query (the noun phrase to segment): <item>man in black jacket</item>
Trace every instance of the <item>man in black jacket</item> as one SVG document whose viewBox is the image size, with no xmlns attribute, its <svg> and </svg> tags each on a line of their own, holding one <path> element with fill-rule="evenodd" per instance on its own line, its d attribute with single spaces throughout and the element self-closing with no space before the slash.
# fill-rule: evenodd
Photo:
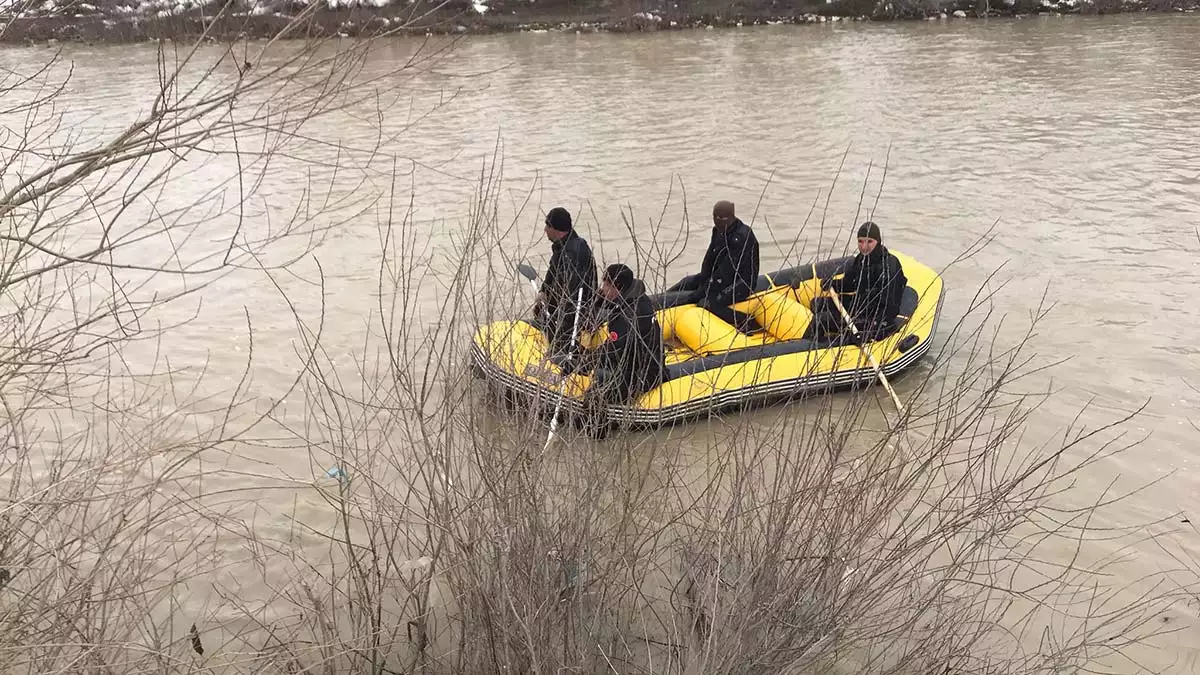
<svg viewBox="0 0 1200 675">
<path fill-rule="evenodd" d="M 899 259 L 883 246 L 880 229 L 874 222 L 866 221 L 858 229 L 858 253 L 845 272 L 843 278 L 838 280 L 826 279 L 821 282 L 821 291 L 832 290 L 838 293 L 842 304 L 865 340 L 881 339 L 895 330 L 895 322 L 907 282 Z M 813 302 L 814 325 L 818 339 L 825 332 L 840 332 L 845 326 L 843 318 L 831 298 L 817 297 Z"/>
<path fill-rule="evenodd" d="M 608 432 L 607 406 L 627 403 L 662 383 L 666 373 L 665 358 L 661 327 L 657 320 L 654 306 L 645 292 L 645 287 L 628 266 L 618 263 L 607 267 L 600 290 L 601 306 L 605 310 L 608 333 L 604 342 L 594 351 L 585 355 L 582 370 L 591 372 L 592 380 L 584 400 L 586 427 L 592 437 L 603 438 Z"/>
<path fill-rule="evenodd" d="M 744 301 L 752 293 L 759 274 L 759 246 L 754 232 L 735 215 L 735 208 L 732 202 L 722 200 L 715 204 L 713 210 L 714 225 L 709 246 L 698 274 L 687 276 L 668 291 L 688 290 L 693 292 L 687 301 L 705 308 L 723 320 L 746 332 L 752 332 L 759 329 L 756 321 L 750 315 L 732 310 L 731 305 Z"/>
<path fill-rule="evenodd" d="M 657 320 L 654 306 L 645 291 L 645 284 L 635 277 L 633 271 L 625 264 L 615 263 L 606 268 L 600 292 L 607 315 L 607 338 L 587 360 L 594 363 L 592 385 L 589 392 L 601 404 L 621 404 L 638 397 L 661 383 L 665 372 L 665 360 L 661 326 Z"/>
<path fill-rule="evenodd" d="M 597 283 L 597 272 L 593 254 L 586 240 L 574 230 L 570 213 L 562 207 L 554 207 L 546 215 L 544 233 L 552 243 L 552 255 L 534 307 L 534 325 L 545 333 L 550 343 L 550 353 L 574 352 L 574 344 L 571 339 L 576 312 L 594 306 Z M 582 303 L 577 306 L 577 294 L 581 288 L 583 292 Z"/>
</svg>

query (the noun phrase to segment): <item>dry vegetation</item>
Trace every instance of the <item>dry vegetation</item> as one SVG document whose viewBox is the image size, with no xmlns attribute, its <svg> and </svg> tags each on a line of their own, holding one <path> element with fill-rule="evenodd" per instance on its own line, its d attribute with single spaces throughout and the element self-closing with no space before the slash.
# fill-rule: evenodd
<svg viewBox="0 0 1200 675">
<path fill-rule="evenodd" d="M 971 18 L 1115 14 L 1138 12 L 1180 12 L 1200 9 L 1200 0 L 995 0 L 809 0 L 646 0 L 613 2 L 605 0 L 243 0 L 0 0 L 0 42 L 32 44 L 56 41 L 119 43 L 166 40 L 189 41 L 199 38 L 213 40 L 269 39 L 291 23 L 303 22 L 303 36 L 367 37 L 389 32 L 424 34 L 460 34 L 531 30 L 577 32 L 633 32 L 790 24 L 816 24 L 831 21 L 876 21 Z"/>
<path fill-rule="evenodd" d="M 432 248 L 399 203 L 378 230 L 378 299 L 355 364 L 324 340 L 324 307 L 315 320 L 295 305 L 295 376 L 289 404 L 254 399 L 245 380 L 233 382 L 219 401 L 201 394 L 197 368 L 162 358 L 152 372 L 130 365 L 125 351 L 174 329 L 158 323 L 164 309 L 205 293 L 235 269 L 287 294 L 288 274 L 326 280 L 310 256 L 327 232 L 366 207 L 337 200 L 357 191 L 316 185 L 282 223 L 250 209 L 263 172 L 303 144 L 338 142 L 306 135 L 308 122 L 375 99 L 380 73 L 362 69 L 370 42 L 335 49 L 314 40 L 281 62 L 245 52 L 163 51 L 161 81 L 144 114 L 101 139 L 79 139 L 54 103 L 62 88 L 53 63 L 8 75 L 2 86 L 2 328 L 0 497 L 0 662 L 5 672 L 740 673 L 1061 673 L 1093 668 L 1164 628 L 1152 619 L 1178 595 L 1148 580 L 1104 576 L 1106 560 L 1088 560 L 1093 507 L 1066 507 L 1063 492 L 1088 466 L 1128 447 L 1118 428 L 1067 429 L 1057 447 L 1029 447 L 1020 433 L 1038 398 L 1018 392 L 1018 380 L 1042 366 L 1015 344 L 997 344 L 986 292 L 976 297 L 967 316 L 944 319 L 939 352 L 902 384 L 906 414 L 896 421 L 875 389 L 828 397 L 652 434 L 618 435 L 597 444 L 568 431 L 544 453 L 545 424 L 526 410 L 498 410 L 491 392 L 469 377 L 465 350 L 476 324 L 523 311 L 531 299 L 511 273 L 511 222 L 499 219 L 499 175 L 483 171 L 477 201 L 450 250 Z M 274 466 L 247 471 L 237 458 L 261 449 L 310 458 L 318 478 L 284 480 Z M 650 279 L 675 255 L 666 239 L 639 242 L 642 273 Z M 160 212 L 157 195 L 204 187 L 188 209 Z M 235 465 L 245 483 L 220 482 Z M 425 53 L 387 72 L 415 69 Z M 264 345 L 248 342 L 251 361 Z M 345 476 L 320 477 L 332 465 Z"/>
</svg>

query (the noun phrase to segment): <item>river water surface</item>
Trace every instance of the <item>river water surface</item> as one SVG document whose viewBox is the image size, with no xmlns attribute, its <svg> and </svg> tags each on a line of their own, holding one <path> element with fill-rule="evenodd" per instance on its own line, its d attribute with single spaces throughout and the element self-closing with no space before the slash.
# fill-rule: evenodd
<svg viewBox="0 0 1200 675">
<path fill-rule="evenodd" d="M 1200 234 L 1200 16 L 1173 15 L 880 24 L 836 24 L 631 35 L 521 34 L 474 38 L 459 44 L 447 66 L 397 86 L 419 106 L 446 95 L 446 105 L 381 150 L 408 158 L 398 200 L 412 201 L 419 224 L 448 232 L 467 217 L 481 167 L 498 149 L 503 160 L 505 209 L 528 198 L 521 241 L 537 241 L 541 213 L 560 203 L 569 208 L 605 263 L 631 252 L 622 213 L 632 210 L 634 228 L 649 228 L 674 190 L 662 228 L 678 230 L 680 187 L 685 190 L 693 230 L 673 275 L 698 264 L 706 243 L 707 215 L 713 201 L 730 198 L 759 233 L 764 271 L 847 245 L 865 181 L 866 207 L 883 229 L 885 244 L 942 269 L 990 230 L 995 239 L 978 254 L 947 272 L 946 323 L 963 311 L 987 276 L 1000 267 L 996 312 L 1010 314 L 1017 335 L 1046 291 L 1055 303 L 1032 343 L 1046 359 L 1071 358 L 1028 386 L 1059 390 L 1031 419 L 1030 438 L 1039 442 L 1055 435 L 1090 401 L 1081 421 L 1093 427 L 1147 404 L 1130 428 L 1148 436 L 1139 450 L 1089 472 L 1079 486 L 1085 503 L 1115 480 L 1118 491 L 1165 479 L 1120 507 L 1130 520 L 1160 519 L 1191 508 L 1200 483 L 1194 456 L 1200 436 L 1193 424 L 1200 398 L 1200 350 L 1197 344 Z M 232 292 L 206 297 L 202 318 L 171 351 L 173 364 L 213 360 L 213 369 L 236 373 L 245 356 L 233 353 L 245 306 L 252 305 L 261 345 L 293 329 L 290 318 L 267 290 L 230 283 Z M 375 223 L 344 226 L 320 253 L 335 299 L 325 343 L 353 351 L 375 302 Z M 154 53 L 149 47 L 74 48 L 75 86 L 87 120 L 118 116 L 132 81 L 154 78 Z M 1195 672 L 1197 629 L 1189 625 L 1165 650 L 1146 655 L 1145 667 Z M 290 353 L 263 353 L 253 386 L 260 396 L 281 396 Z M 366 148 L 376 142 L 379 125 L 342 120 L 309 132 Z M 269 200 L 282 207 L 300 198 L 295 177 L 281 171 L 262 186 Z M 383 127 L 397 132 L 412 119 L 402 106 L 383 119 Z M 1137 554 L 1147 568 L 1172 565 L 1150 548 Z M 823 228 L 811 211 L 834 186 Z M 289 473 L 312 473 L 305 456 Z M 876 203 L 885 158 L 886 178 Z M 269 494 L 259 506 L 272 512 Z"/>
</svg>

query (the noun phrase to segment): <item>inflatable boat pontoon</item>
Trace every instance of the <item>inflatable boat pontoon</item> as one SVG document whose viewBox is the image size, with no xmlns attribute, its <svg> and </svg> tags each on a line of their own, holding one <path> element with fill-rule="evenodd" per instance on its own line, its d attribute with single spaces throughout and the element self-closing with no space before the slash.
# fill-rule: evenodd
<svg viewBox="0 0 1200 675">
<path fill-rule="evenodd" d="M 854 345 L 833 346 L 804 336 L 813 318 L 810 308 L 814 297 L 820 295 L 820 278 L 840 277 L 854 258 L 844 257 L 779 270 L 759 277 L 754 295 L 733 307 L 754 317 L 764 331 L 746 335 L 705 309 L 686 302 L 687 292 L 666 292 L 650 296 L 656 308 L 666 347 L 667 374 L 663 383 L 630 404 L 608 408 L 609 423 L 627 427 L 654 427 L 726 410 L 871 384 L 878 376 L 862 349 Z M 561 369 L 546 357 L 548 343 L 541 332 L 525 320 L 499 321 L 480 327 L 473 338 L 472 357 L 475 372 L 507 393 L 531 399 L 544 407 L 553 408 L 563 391 L 562 409 L 569 417 L 582 413 L 582 397 L 590 383 L 590 375 L 575 372 L 563 380 Z M 934 336 L 943 299 L 943 281 L 934 270 L 895 250 L 908 281 L 900 308 L 900 327 L 886 338 L 866 344 L 885 375 L 892 377 L 911 367 L 927 352 Z M 585 333 L 580 339 L 585 345 L 590 340 Z M 607 334 L 602 325 L 597 334 Z"/>
</svg>

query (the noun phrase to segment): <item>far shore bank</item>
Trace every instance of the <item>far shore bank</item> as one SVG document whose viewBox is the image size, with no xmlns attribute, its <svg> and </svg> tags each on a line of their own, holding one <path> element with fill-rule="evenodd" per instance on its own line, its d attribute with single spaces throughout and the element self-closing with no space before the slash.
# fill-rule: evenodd
<svg viewBox="0 0 1200 675">
<path fill-rule="evenodd" d="M 423 4 L 421 0 L 324 0 L 322 5 L 292 37 L 363 37 L 384 33 L 449 35 L 490 34 L 512 32 L 641 32 L 727 28 L 756 25 L 817 24 L 843 21 L 949 21 L 984 18 L 1020 18 L 1040 15 L 1162 13 L 1190 13 L 1200 10 L 1200 0 L 837 0 L 825 1 L 741 0 L 674 2 L 667 0 L 457 0 L 441 5 Z M 16 15 L 0 13 L 0 44 L 51 45 L 64 42 L 114 44 L 164 40 L 191 41 L 204 36 L 219 42 L 273 37 L 304 10 L 307 0 L 92 0 L 88 2 L 69 1 L 68 5 L 50 2 L 51 10 L 31 8 Z"/>
</svg>

